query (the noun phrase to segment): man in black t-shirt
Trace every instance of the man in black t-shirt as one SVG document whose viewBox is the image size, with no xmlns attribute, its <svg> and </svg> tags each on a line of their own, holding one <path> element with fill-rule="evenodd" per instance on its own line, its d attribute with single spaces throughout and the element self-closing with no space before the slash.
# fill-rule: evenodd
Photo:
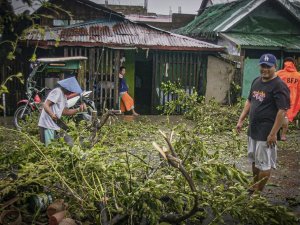
<svg viewBox="0 0 300 225">
<path fill-rule="evenodd" d="M 252 168 L 254 179 L 253 191 L 262 191 L 271 173 L 271 168 L 276 168 L 277 146 L 277 134 L 282 124 L 287 110 L 290 106 L 289 90 L 285 83 L 275 74 L 276 66 L 276 57 L 271 54 L 265 54 L 261 56 L 259 63 L 261 76 L 255 79 L 252 84 L 249 95 L 239 119 L 236 127 L 238 132 L 240 132 L 245 118 L 249 114 L 248 141 L 248 157 L 252 164 Z"/>
</svg>

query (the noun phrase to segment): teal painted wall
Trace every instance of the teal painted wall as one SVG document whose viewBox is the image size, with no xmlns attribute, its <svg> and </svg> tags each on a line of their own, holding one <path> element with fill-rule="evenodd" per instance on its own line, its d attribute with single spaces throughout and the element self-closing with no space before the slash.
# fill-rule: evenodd
<svg viewBox="0 0 300 225">
<path fill-rule="evenodd" d="M 243 98 L 247 98 L 248 97 L 252 82 L 256 77 L 260 76 L 259 62 L 259 58 L 255 59 L 246 58 L 244 62 L 243 78 L 242 91 L 242 96 Z M 282 63 L 280 59 L 278 59 L 277 62 L 278 65 L 281 65 Z M 278 71 L 278 66 L 277 69 Z"/>
<path fill-rule="evenodd" d="M 259 59 L 254 59 L 246 58 L 244 62 L 243 79 L 242 92 L 242 96 L 243 98 L 247 98 L 249 94 L 250 88 L 253 80 L 260 75 L 258 62 L 259 64 Z"/>
</svg>

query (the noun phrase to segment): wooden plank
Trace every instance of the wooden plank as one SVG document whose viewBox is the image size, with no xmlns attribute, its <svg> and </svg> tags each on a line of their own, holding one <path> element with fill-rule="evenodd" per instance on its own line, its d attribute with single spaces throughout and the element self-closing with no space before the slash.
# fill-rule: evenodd
<svg viewBox="0 0 300 225">
<path fill-rule="evenodd" d="M 176 57 L 175 59 L 176 55 L 176 52 L 172 52 L 171 55 L 172 53 L 172 81 L 175 82 L 176 80 L 176 70 L 175 72 L 176 68 Z"/>
<path fill-rule="evenodd" d="M 114 50 L 110 49 L 109 62 L 109 82 L 111 85 L 113 74 L 113 51 Z M 112 87 L 113 86 L 109 85 L 109 109 L 112 109 L 113 107 L 112 91 Z"/>
<path fill-rule="evenodd" d="M 101 55 L 100 70 L 101 70 L 99 80 L 100 78 L 99 82 L 100 80 L 100 100 L 99 104 L 101 105 L 101 112 L 103 109 L 103 81 L 104 65 L 104 59 L 105 51 L 104 51 L 100 53 L 102 54 Z"/>
<path fill-rule="evenodd" d="M 159 102 L 157 103 L 161 104 L 162 98 L 161 88 L 160 85 L 161 87 L 161 82 L 164 75 L 163 69 L 164 65 L 162 52 L 158 51 L 158 61 L 159 65 L 158 72 L 157 81 L 158 95 L 159 99 L 158 97 Z"/>
<path fill-rule="evenodd" d="M 206 86 L 205 87 L 206 79 L 205 75 L 206 71 L 206 67 L 207 61 L 203 56 L 201 62 L 200 78 L 199 76 L 200 80 L 199 79 L 200 86 L 199 84 L 200 90 L 200 95 L 205 95 L 206 89 L 205 90 Z"/>
<path fill-rule="evenodd" d="M 186 81 L 185 88 L 186 92 L 188 91 L 189 83 L 189 79 L 190 75 L 189 70 L 190 59 L 190 55 L 191 54 L 187 53 L 186 58 Z"/>
<path fill-rule="evenodd" d="M 199 92 L 199 87 L 201 68 L 201 55 L 202 54 L 198 55 L 197 60 L 196 75 L 196 90 L 198 94 Z"/>
<path fill-rule="evenodd" d="M 96 62 L 95 54 L 96 56 L 95 52 L 95 48 L 94 48 L 90 49 L 90 50 L 93 57 L 92 64 L 91 69 L 92 67 L 92 71 L 91 76 L 92 74 L 89 84 L 89 90 L 93 90 L 95 78 L 95 60 Z M 94 101 L 94 92 L 92 92 L 92 97 Z"/>
<path fill-rule="evenodd" d="M 193 77 L 193 87 L 197 88 L 196 87 L 196 76 L 197 72 L 196 74 L 197 62 L 198 54 L 195 54 L 194 58 L 193 71 L 194 76 Z"/>
<path fill-rule="evenodd" d="M 177 51 L 176 58 L 176 80 L 180 79 L 180 67 L 181 69 L 180 58 L 181 54 L 178 52 Z"/>
<path fill-rule="evenodd" d="M 108 95 L 107 90 L 107 81 L 109 70 L 109 64 L 108 66 L 109 60 L 109 50 L 107 50 L 105 56 L 105 71 L 104 84 L 105 82 L 104 87 L 105 87 L 104 90 L 105 91 L 104 94 L 104 103 L 106 109 L 108 107 L 107 104 Z"/>
<path fill-rule="evenodd" d="M 85 52 L 86 56 L 88 59 L 86 61 L 86 69 L 85 76 L 84 87 L 86 90 L 87 81 L 88 76 L 89 78 L 89 67 L 90 61 L 89 56 L 90 58 L 89 53 L 89 49 L 87 48 L 85 48 Z"/>
<path fill-rule="evenodd" d="M 164 54 L 164 64 L 166 67 L 166 65 L 168 62 L 168 70 L 166 70 L 166 68 L 165 66 L 164 70 L 166 76 L 166 72 L 168 72 L 168 77 L 164 76 L 162 80 L 162 82 L 170 80 L 169 67 L 170 65 L 168 61 L 168 55 L 165 51 Z M 165 106 L 166 101 L 165 103 L 165 93 L 163 93 L 163 103 Z M 171 100 L 169 98 L 169 94 L 167 97 L 167 101 Z"/>
<path fill-rule="evenodd" d="M 153 52 L 152 57 L 152 81 L 151 98 L 151 104 L 150 111 L 152 115 L 154 112 L 155 103 L 156 91 L 155 80 L 156 82 L 156 70 L 157 66 L 156 63 L 157 63 L 156 59 L 157 53 L 155 52 Z"/>
<path fill-rule="evenodd" d="M 180 71 L 181 71 L 180 74 L 180 83 L 183 84 L 184 82 L 184 78 L 183 80 L 184 76 L 184 52 L 182 52 L 181 55 L 181 64 L 180 68 L 181 66 Z"/>
<path fill-rule="evenodd" d="M 164 75 L 164 71 L 163 73 L 164 67 L 163 54 L 160 52 L 158 52 L 159 56 L 159 68 L 158 81 L 158 85 L 157 85 L 159 92 L 159 105 L 161 102 L 162 97 L 161 90 L 161 82 Z M 163 100 L 162 103 L 163 105 Z"/>
<path fill-rule="evenodd" d="M 196 85 L 196 72 L 197 62 L 198 54 L 196 54 L 198 53 L 194 54 L 193 61 L 193 86 L 195 89 Z"/>
<path fill-rule="evenodd" d="M 100 59 L 100 48 L 96 48 L 96 59 L 97 59 L 95 63 L 95 71 L 97 75 L 97 82 L 99 77 L 99 73 L 100 61 L 99 63 Z"/>
<path fill-rule="evenodd" d="M 182 84 L 184 89 L 186 90 L 187 82 L 187 70 L 186 66 L 187 60 L 187 53 L 183 53 L 183 57 L 182 68 L 182 76 L 184 80 L 184 83 Z"/>
<path fill-rule="evenodd" d="M 94 53 L 95 51 L 94 50 L 96 49 L 92 48 L 90 49 L 89 50 L 89 75 L 88 79 L 89 85 L 89 90 L 92 90 L 92 87 L 93 73 L 94 72 L 93 67 L 95 58 L 94 57 L 95 54 Z"/>
<path fill-rule="evenodd" d="M 68 55 L 68 48 L 66 47 L 64 47 L 64 57 L 67 57 Z"/>
<path fill-rule="evenodd" d="M 189 90 L 189 94 L 191 94 L 191 90 L 193 77 L 191 76 L 193 76 L 192 72 L 193 64 L 192 65 L 193 59 L 193 53 L 190 53 L 189 62 L 189 86 L 188 84 Z"/>
<path fill-rule="evenodd" d="M 118 91 L 119 83 L 119 75 L 120 59 L 120 50 L 116 50 L 115 53 L 114 58 L 115 66 L 114 64 L 115 69 L 114 74 L 114 107 L 115 109 L 119 109 L 119 89 Z"/>
<path fill-rule="evenodd" d="M 95 65 L 95 73 L 96 79 L 95 77 L 96 89 L 96 94 L 95 92 L 96 100 L 96 104 L 97 104 L 96 108 L 99 109 L 100 107 L 100 100 L 101 102 L 100 98 L 101 88 L 99 91 L 99 78 L 101 77 L 100 70 L 100 64 L 101 66 L 100 59 L 101 61 L 100 56 L 100 48 L 97 48 L 96 53 L 97 57 L 96 60 L 97 58 Z"/>
</svg>

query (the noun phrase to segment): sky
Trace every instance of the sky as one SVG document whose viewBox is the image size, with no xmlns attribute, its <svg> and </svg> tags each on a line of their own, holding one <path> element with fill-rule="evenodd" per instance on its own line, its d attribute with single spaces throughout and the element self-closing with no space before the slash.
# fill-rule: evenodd
<svg viewBox="0 0 300 225">
<path fill-rule="evenodd" d="M 181 6 L 181 11 L 182 13 L 191 14 L 196 14 L 200 6 L 202 0 L 148 0 L 148 12 L 153 12 L 159 14 L 163 14 L 168 15 L 171 7 L 171 9 L 173 13 L 177 13 L 178 11 L 178 7 Z M 108 0 L 109 5 L 110 4 L 129 4 L 127 3 L 134 5 L 144 5 L 144 0 Z M 104 0 L 99 0 L 100 3 L 104 2 Z"/>
<path fill-rule="evenodd" d="M 173 13 L 177 13 L 178 11 L 178 7 L 181 6 L 181 11 L 182 13 L 191 14 L 196 14 L 199 8 L 202 1 L 203 0 L 148 0 L 148 12 L 153 12 L 159 14 L 163 14 L 168 15 L 171 9 Z M 111 4 L 124 5 L 128 4 L 133 5 L 139 5 L 144 6 L 144 0 L 108 0 L 108 3 Z M 17 12 L 22 12 L 25 7 L 21 0 L 13 0 L 13 5 Z M 104 4 L 106 0 L 91 0 L 97 3 Z M 34 4 L 34 9 L 38 8 L 39 4 Z"/>
<path fill-rule="evenodd" d="M 163 14 L 168 15 L 171 7 L 172 13 L 178 13 L 178 7 L 181 7 L 181 13 L 190 14 L 197 14 L 198 11 L 202 2 L 202 0 L 148 0 L 148 12 L 153 12 L 159 14 Z M 108 0 L 109 5 L 110 4 L 118 4 L 125 5 L 123 4 L 140 5 L 144 6 L 144 0 Z M 213 4 L 235 1 L 236 0 L 212 0 Z M 105 4 L 105 0 L 93 0 L 93 1 L 101 3 Z"/>
<path fill-rule="evenodd" d="M 148 12 L 155 12 L 153 13 L 168 15 L 171 9 L 172 13 L 177 13 L 178 11 L 178 7 L 181 7 L 181 13 L 190 14 L 196 14 L 200 7 L 202 0 L 148 0 Z M 108 0 L 108 3 L 111 4 L 124 5 L 128 4 L 133 5 L 139 5 L 143 6 L 144 4 L 144 0 Z M 22 5 L 24 5 L 21 0 L 12 0 L 14 7 L 19 9 L 22 10 Z M 235 0 L 212 0 L 213 4 L 215 4 L 233 1 Z M 106 0 L 91 0 L 97 3 L 104 4 Z M 299 1 L 300 3 L 300 0 L 291 0 L 294 1 Z M 33 8 L 37 8 L 39 7 L 35 7 Z"/>
</svg>

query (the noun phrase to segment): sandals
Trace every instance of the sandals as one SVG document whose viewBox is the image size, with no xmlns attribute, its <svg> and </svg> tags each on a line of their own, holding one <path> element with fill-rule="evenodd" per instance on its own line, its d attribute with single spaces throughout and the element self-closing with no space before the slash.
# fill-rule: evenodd
<svg viewBox="0 0 300 225">
<path fill-rule="evenodd" d="M 286 136 L 282 136 L 280 140 L 283 141 L 287 141 L 287 137 Z"/>
</svg>

